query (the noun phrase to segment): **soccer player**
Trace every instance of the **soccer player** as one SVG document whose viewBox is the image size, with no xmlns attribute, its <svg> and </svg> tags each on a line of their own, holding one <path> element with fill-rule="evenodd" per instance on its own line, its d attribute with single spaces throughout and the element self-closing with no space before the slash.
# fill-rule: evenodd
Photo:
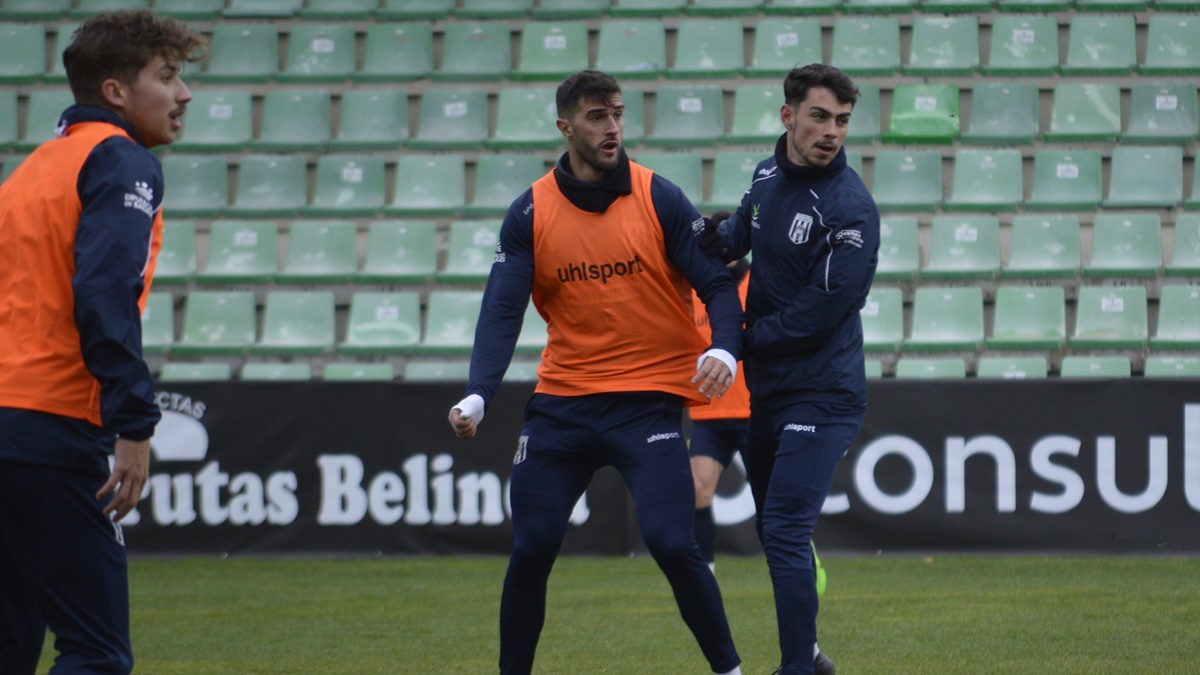
<svg viewBox="0 0 1200 675">
<path fill-rule="evenodd" d="M 737 211 L 722 223 L 708 222 L 702 244 L 708 252 L 734 261 L 753 251 L 754 267 L 746 302 L 747 321 L 744 366 L 752 403 L 748 447 L 744 457 L 757 511 L 756 523 L 765 549 L 774 590 L 782 660 L 780 673 L 814 673 L 814 656 L 823 672 L 832 672 L 832 663 L 816 651 L 817 598 L 810 540 L 838 464 L 860 428 L 867 405 L 860 313 L 878 265 L 879 215 L 875 203 L 857 174 L 847 166 L 843 144 L 858 91 L 850 78 L 836 68 L 817 63 L 792 70 L 784 79 L 783 132 L 776 145 L 774 156 L 760 163 Z"/>
<path fill-rule="evenodd" d="M 119 520 L 136 505 L 148 476 L 150 440 L 159 417 L 151 374 L 142 357 L 140 314 L 149 290 L 161 234 L 163 183 L 160 164 L 147 148 L 173 142 L 191 93 L 180 78 L 182 63 L 201 59 L 205 42 L 198 33 L 178 22 L 143 10 L 98 14 L 81 25 L 62 57 L 75 103 L 62 114 L 57 137 L 36 149 L 0 187 L 0 673 L 32 675 L 37 667 L 47 627 L 54 632 L 58 655 L 52 673 L 128 673 L 132 670 L 126 558 Z"/>
<path fill-rule="evenodd" d="M 544 620 L 547 581 L 573 509 L 597 469 L 610 464 L 622 475 L 632 494 L 643 539 L 671 585 L 681 613 L 714 673 L 741 673 L 717 583 L 698 552 L 693 537 L 694 495 L 686 445 L 681 432 L 682 408 L 722 394 L 733 381 L 742 340 L 743 315 L 734 284 L 721 263 L 699 250 L 704 221 L 675 185 L 628 159 L 622 145 L 624 108 L 618 84 L 609 74 L 584 70 L 566 79 L 557 90 L 558 126 L 569 147 L 555 168 L 514 201 L 504 220 L 477 327 L 466 398 L 452 407 L 449 420 L 459 438 L 473 438 L 510 362 L 530 296 L 547 325 L 548 340 L 517 448 L 510 485 L 514 541 L 500 609 L 500 672 L 507 674 L 530 673 Z M 692 323 L 691 287 L 706 304 L 713 328 L 712 346 L 706 346 Z"/>
</svg>

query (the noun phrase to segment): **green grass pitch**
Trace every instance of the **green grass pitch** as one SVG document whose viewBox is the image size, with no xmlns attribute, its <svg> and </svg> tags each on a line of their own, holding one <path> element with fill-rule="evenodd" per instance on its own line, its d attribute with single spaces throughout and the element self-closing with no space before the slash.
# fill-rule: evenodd
<svg viewBox="0 0 1200 675">
<path fill-rule="evenodd" d="M 1019 556 L 842 557 L 822 556 L 830 578 L 819 621 L 821 647 L 834 658 L 842 675 L 1069 673 L 1200 673 L 1200 559 L 1156 557 L 1045 557 Z M 439 557 L 372 559 L 138 559 L 131 562 L 132 627 L 138 674 L 395 674 L 496 673 L 499 599 L 506 559 Z M 667 584 L 651 559 L 639 558 L 561 558 L 551 578 L 547 618 L 534 671 L 542 673 L 706 674 L 709 670 L 679 617 Z M 771 592 L 764 558 L 722 557 L 716 570 L 746 675 L 770 673 L 779 661 Z M 49 635 L 39 673 L 48 671 L 53 655 Z"/>
</svg>

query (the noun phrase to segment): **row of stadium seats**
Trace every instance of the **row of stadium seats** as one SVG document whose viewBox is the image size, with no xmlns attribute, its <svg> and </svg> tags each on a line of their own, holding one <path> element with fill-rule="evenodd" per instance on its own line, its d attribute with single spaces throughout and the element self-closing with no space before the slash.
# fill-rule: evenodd
<svg viewBox="0 0 1200 675">
<path fill-rule="evenodd" d="M 389 199 L 387 173 L 393 165 L 377 155 L 324 155 L 317 159 L 311 200 L 306 159 L 300 155 L 243 155 L 237 167 L 234 196 L 229 195 L 229 167 L 223 155 L 171 155 L 163 159 L 168 199 L 167 214 L 172 217 L 231 217 L 338 216 L 478 217 L 503 216 L 511 202 L 550 168 L 542 155 L 522 153 L 483 154 L 475 160 L 472 188 L 467 190 L 465 160 L 462 155 L 409 153 L 396 159 Z M 881 150 L 868 160 L 856 152 L 847 153 L 849 164 L 862 175 L 882 212 L 974 211 L 978 212 L 1065 211 L 1104 209 L 1200 207 L 1200 170 L 1193 171 L 1190 198 L 1184 199 L 1184 161 L 1179 147 L 1121 146 L 1112 149 L 1108 195 L 1103 198 L 1102 160 L 1098 150 L 1038 150 L 1032 161 L 1031 180 L 1025 178 L 1027 162 L 1016 149 L 959 149 L 945 173 L 943 158 L 937 150 Z M 674 182 L 701 211 L 736 208 L 763 153 L 718 151 L 711 163 L 711 187 L 705 190 L 703 157 L 697 152 L 637 151 L 630 157 Z M 953 178 L 947 190 L 945 177 Z"/>
<path fill-rule="evenodd" d="M 1078 76 L 1200 74 L 1200 50 L 1185 47 L 1200 42 L 1200 19 L 1190 15 L 1152 14 L 1148 20 L 1144 58 L 1138 61 L 1137 28 L 1133 15 L 1072 15 L 1064 61 L 1059 61 L 1059 23 L 1053 15 L 1001 15 L 981 32 L 978 16 L 914 18 L 907 53 L 902 52 L 901 25 L 896 17 L 846 17 L 833 21 L 829 59 L 823 56 L 821 20 L 764 18 L 748 33 L 741 19 L 686 19 L 673 26 L 676 41 L 668 62 L 667 24 L 660 20 L 606 20 L 597 26 L 594 63 L 589 58 L 589 27 L 584 21 L 551 22 L 527 21 L 521 26 L 517 62 L 513 64 L 512 29 L 508 21 L 452 22 L 440 27 L 441 50 L 436 49 L 433 24 L 373 22 L 366 27 L 360 59 L 356 27 L 348 23 L 296 24 L 288 29 L 282 67 L 279 30 L 274 23 L 218 23 L 212 29 L 211 56 L 203 69 L 187 73 L 205 82 L 380 82 L 430 78 L 441 81 L 556 80 L 591 66 L 623 79 L 680 78 L 778 77 L 798 63 L 827 62 L 854 76 L 971 76 L 977 73 L 1004 77 L 1061 75 Z M 64 81 L 59 45 L 71 36 L 76 24 L 59 25 L 47 68 L 46 28 L 39 24 L 2 23 L 0 27 L 0 82 Z M 981 63 L 981 45 L 987 45 L 988 62 Z"/>
<path fill-rule="evenodd" d="M 184 19 L 213 19 L 224 17 L 292 18 L 324 20 L 402 19 L 495 18 L 581 18 L 685 15 L 830 14 L 836 11 L 852 14 L 931 12 L 935 13 L 1004 11 L 1027 12 L 1059 12 L 1071 9 L 1082 12 L 1145 11 L 1151 7 L 1171 11 L 1196 11 L 1200 6 L 1195 0 L 536 0 L 450 0 L 152 0 L 6 0 L 0 10 L 0 18 L 31 19 L 51 19 L 64 16 L 85 17 L 110 9 L 153 7 L 156 11 Z"/>
<path fill-rule="evenodd" d="M 1084 350 L 1193 351 L 1200 349 L 1200 287 L 1174 285 L 1164 287 L 1157 307 L 1157 330 L 1150 335 L 1147 292 L 1144 287 L 1083 286 L 1075 303 L 1066 302 L 1062 287 L 1002 287 L 988 308 L 993 316 L 991 333 L 985 332 L 985 299 L 979 287 L 918 287 L 908 314 L 909 334 L 905 334 L 906 312 L 899 288 L 881 286 L 873 288 L 862 311 L 865 350 L 874 355 L 927 352 L 1034 351 Z M 482 290 L 430 290 L 423 322 L 419 291 L 355 291 L 350 298 L 343 339 L 338 342 L 334 292 L 315 290 L 272 290 L 265 293 L 261 336 L 254 291 L 191 291 L 184 302 L 181 338 L 175 340 L 174 296 L 164 292 L 153 292 L 143 316 L 144 341 L 147 354 L 185 356 L 320 356 L 335 353 L 356 356 L 467 355 L 471 351 Z M 538 355 L 546 341 L 545 324 L 530 304 L 517 346 L 517 354 Z M 1074 330 L 1068 334 L 1067 306 L 1073 306 Z"/>
<path fill-rule="evenodd" d="M 499 220 L 462 220 L 449 223 L 441 268 L 436 224 L 431 221 L 372 221 L 361 244 L 356 226 L 352 221 L 300 220 L 290 223 L 285 254 L 280 256 L 278 223 L 271 221 L 215 220 L 209 227 L 204 267 L 198 266 L 196 223 L 170 220 L 166 224 L 155 280 L 160 284 L 335 284 L 353 282 L 367 284 L 484 283 L 490 270 L 499 233 Z M 1009 229 L 1009 251 L 1002 265 L 999 221 L 994 216 L 936 216 L 930 228 L 923 260 L 915 217 L 885 217 L 882 223 L 877 281 L 884 283 L 1047 280 L 1070 286 L 1075 279 L 1145 279 L 1153 296 L 1158 278 L 1200 279 L 1200 213 L 1180 214 L 1174 228 L 1170 262 L 1164 266 L 1163 239 L 1157 214 L 1098 214 L 1091 230 L 1090 262 L 1082 264 L 1078 216 L 1016 215 Z"/>
<path fill-rule="evenodd" d="M 402 89 L 354 88 L 336 96 L 326 89 L 271 88 L 260 98 L 258 132 L 255 136 L 255 98 L 248 90 L 196 89 L 181 133 L 171 152 L 303 152 L 351 150 L 384 151 L 405 147 L 416 150 L 553 149 L 564 142 L 555 124 L 554 87 L 507 87 L 496 95 L 494 123 L 489 112 L 489 94 L 482 88 L 426 89 L 420 96 L 416 118 L 411 120 L 409 95 Z M 877 85 L 862 84 L 846 140 L 848 145 L 911 144 L 1031 145 L 1037 142 L 1064 144 L 1119 142 L 1132 144 L 1191 145 L 1200 135 L 1197 87 L 1193 82 L 1138 82 L 1129 87 L 1128 119 L 1122 120 L 1121 87 L 1103 83 L 1062 83 L 1055 85 L 1046 130 L 1040 128 L 1039 88 L 1031 83 L 980 83 L 970 90 L 968 122 L 961 129 L 962 94 L 956 84 L 898 84 L 891 91 L 885 132 L 881 90 Z M 772 146 L 779 133 L 782 96 L 779 85 L 742 85 L 729 92 L 716 85 L 663 85 L 650 95 L 635 87 L 623 87 L 627 146 L 699 148 L 726 145 Z M 0 150 L 29 151 L 52 136 L 58 116 L 73 101 L 67 90 L 36 90 L 23 97 L 11 90 L 0 90 Z M 730 94 L 732 115 L 726 126 L 725 101 Z M 26 112 L 24 128 L 19 124 L 22 98 Z M 647 112 L 653 112 L 653 126 L 647 131 Z M 647 111 L 645 96 L 654 97 Z"/>
</svg>

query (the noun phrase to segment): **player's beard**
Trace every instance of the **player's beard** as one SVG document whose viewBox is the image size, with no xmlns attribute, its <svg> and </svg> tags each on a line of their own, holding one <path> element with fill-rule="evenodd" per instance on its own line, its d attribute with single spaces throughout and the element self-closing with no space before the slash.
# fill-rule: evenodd
<svg viewBox="0 0 1200 675">
<path fill-rule="evenodd" d="M 603 155 L 599 147 L 614 140 L 611 138 L 606 138 L 595 146 L 591 146 L 581 145 L 576 148 L 579 156 L 584 162 L 601 173 L 605 173 L 614 170 L 619 164 L 622 147 L 620 139 L 615 139 L 617 143 L 616 153 L 610 160 Z"/>
</svg>

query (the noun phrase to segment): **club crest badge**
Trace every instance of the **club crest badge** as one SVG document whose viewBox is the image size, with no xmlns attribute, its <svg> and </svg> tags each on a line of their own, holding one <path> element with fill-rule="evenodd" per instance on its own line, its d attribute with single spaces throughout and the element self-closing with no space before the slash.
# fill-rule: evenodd
<svg viewBox="0 0 1200 675">
<path fill-rule="evenodd" d="M 808 241 L 813 221 L 812 217 L 804 214 L 796 214 L 789 230 L 789 239 L 795 244 L 803 244 Z"/>
</svg>

